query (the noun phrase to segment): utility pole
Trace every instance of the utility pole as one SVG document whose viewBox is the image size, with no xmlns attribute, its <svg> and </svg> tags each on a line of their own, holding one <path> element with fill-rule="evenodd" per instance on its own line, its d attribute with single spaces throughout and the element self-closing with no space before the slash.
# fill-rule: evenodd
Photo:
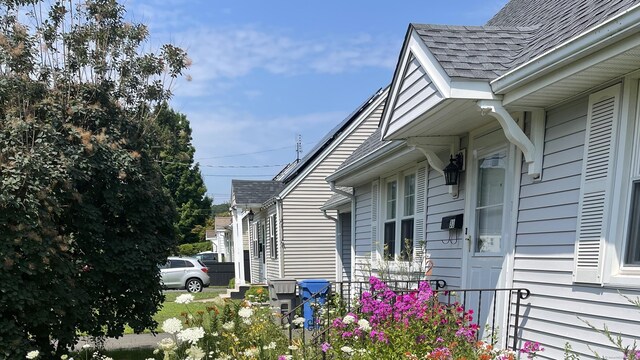
<svg viewBox="0 0 640 360">
<path fill-rule="evenodd" d="M 300 160 L 300 156 L 302 152 L 302 144 L 301 135 L 299 134 L 297 134 L 296 149 L 296 162 L 297 164 Z"/>
</svg>

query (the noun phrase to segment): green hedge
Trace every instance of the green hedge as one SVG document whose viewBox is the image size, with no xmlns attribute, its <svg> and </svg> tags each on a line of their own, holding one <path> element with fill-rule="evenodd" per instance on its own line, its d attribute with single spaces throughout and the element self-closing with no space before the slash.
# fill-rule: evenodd
<svg viewBox="0 0 640 360">
<path fill-rule="evenodd" d="M 183 244 L 178 246 L 178 255 L 183 256 L 192 256 L 200 252 L 207 251 L 211 251 L 212 247 L 211 242 L 198 242 L 200 243 L 195 243 Z"/>
</svg>

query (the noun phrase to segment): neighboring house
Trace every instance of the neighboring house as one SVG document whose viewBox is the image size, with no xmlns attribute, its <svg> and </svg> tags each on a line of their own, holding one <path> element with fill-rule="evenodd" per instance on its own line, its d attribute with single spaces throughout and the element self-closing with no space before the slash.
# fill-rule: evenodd
<svg viewBox="0 0 640 360">
<path fill-rule="evenodd" d="M 313 278 L 333 280 L 342 278 L 343 271 L 336 268 L 340 263 L 336 261 L 338 253 L 335 242 L 336 226 L 335 211 L 324 212 L 319 209 L 334 193 L 324 179 L 330 174 L 378 127 L 388 89 L 378 91 L 333 129 L 304 157 L 277 176 L 282 181 L 283 187 L 263 202 L 259 208 L 254 208 L 255 215 L 250 233 L 251 279 L 252 283 L 264 283 L 267 279 L 288 278 L 302 279 Z"/>
<path fill-rule="evenodd" d="M 233 261 L 235 264 L 235 281 L 236 287 L 243 285 L 247 282 L 254 282 L 250 277 L 250 268 L 257 265 L 251 263 L 254 262 L 249 252 L 249 233 L 251 221 L 248 219 L 255 216 L 255 211 L 258 211 L 264 202 L 278 192 L 283 188 L 283 184 L 278 181 L 238 180 L 233 179 L 232 182 L 230 209 L 231 215 L 231 239 L 229 248 L 233 255 Z"/>
<path fill-rule="evenodd" d="M 231 225 L 232 221 L 231 217 L 227 216 L 216 216 L 214 222 L 214 231 L 213 238 L 209 240 L 212 241 L 214 250 L 218 255 L 218 260 L 221 262 L 229 262 L 233 261 L 233 256 L 230 250 L 230 243 Z M 208 236 L 209 229 L 207 233 Z"/>
<path fill-rule="evenodd" d="M 586 323 L 602 329 L 605 325 L 626 344 L 632 344 L 640 332 L 640 312 L 622 296 L 634 298 L 640 295 L 640 126 L 639 116 L 640 44 L 640 5 L 634 1 L 592 1 L 512 0 L 484 26 L 409 25 L 379 129 L 326 180 L 333 186 L 353 188 L 353 195 L 342 198 L 341 207 L 348 198 L 352 213 L 352 277 L 360 279 L 384 266 L 396 269 L 405 264 L 421 263 L 424 250 L 434 263 L 433 278 L 445 279 L 451 288 L 526 288 L 532 291 L 521 314 L 520 339 L 542 342 L 546 350 L 539 357 L 561 359 L 567 341 L 582 358 L 594 357 L 592 350 L 606 357 L 620 356 L 611 343 Z M 512 306 L 504 296 L 488 299 L 498 304 L 496 314 L 483 313 L 482 320 L 491 323 L 493 314 L 500 329 L 505 329 Z M 445 185 L 443 174 L 451 156 L 463 155 L 463 170 L 457 185 Z"/>
</svg>

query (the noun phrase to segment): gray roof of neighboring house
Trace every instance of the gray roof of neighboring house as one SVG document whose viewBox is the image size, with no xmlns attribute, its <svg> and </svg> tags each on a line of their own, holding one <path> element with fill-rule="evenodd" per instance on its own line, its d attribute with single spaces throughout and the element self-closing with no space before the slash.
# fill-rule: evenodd
<svg viewBox="0 0 640 360">
<path fill-rule="evenodd" d="M 366 108 L 380 96 L 384 93 L 383 89 L 379 89 L 365 101 L 321 139 L 298 163 L 293 169 L 289 170 L 287 175 L 283 180 L 284 183 L 288 183 L 292 180 L 306 168 L 326 147 L 330 145 L 345 128 L 352 123 L 352 121 L 358 117 Z"/>
<path fill-rule="evenodd" d="M 512 56 L 522 50 L 525 43 L 534 35 L 536 27 L 508 27 L 486 26 L 452 26 L 412 24 L 413 27 L 450 77 L 458 77 L 478 79 L 494 79 L 508 70 L 513 61 Z"/>
<path fill-rule="evenodd" d="M 592 27 L 637 4 L 639 0 L 511 0 L 484 26 L 456 26 L 412 24 L 413 27 L 450 77 L 492 80 Z"/>
<path fill-rule="evenodd" d="M 374 133 L 373 133 L 342 163 L 334 173 L 339 171 L 346 167 L 351 165 L 359 160 L 381 148 L 386 145 L 392 143 L 403 143 L 399 140 L 389 141 L 383 141 L 381 138 L 381 129 L 379 126 Z"/>
<path fill-rule="evenodd" d="M 340 206 L 350 202 L 351 200 L 350 198 L 342 194 L 334 193 L 322 206 L 320 209 L 325 210 L 333 209 Z M 341 190 L 350 194 L 353 194 L 353 188 L 349 187 L 337 187 L 337 189 Z"/>
<path fill-rule="evenodd" d="M 232 194 L 235 195 L 235 204 L 261 204 L 270 198 L 275 194 L 279 193 L 284 187 L 283 183 L 278 181 L 262 180 L 240 180 L 234 179 L 232 182 Z"/>
</svg>

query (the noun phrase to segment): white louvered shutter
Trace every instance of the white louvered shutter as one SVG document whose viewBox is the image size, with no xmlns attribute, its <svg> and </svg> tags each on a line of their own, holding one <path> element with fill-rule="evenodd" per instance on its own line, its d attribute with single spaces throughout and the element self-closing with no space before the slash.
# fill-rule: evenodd
<svg viewBox="0 0 640 360">
<path fill-rule="evenodd" d="M 378 238 L 378 229 L 379 207 L 379 183 L 377 180 L 372 183 L 371 194 L 371 260 L 374 265 L 376 261 L 376 256 L 378 245 L 379 247 L 381 243 L 381 239 Z"/>
<path fill-rule="evenodd" d="M 574 282 L 587 283 L 601 283 L 604 245 L 608 230 L 612 181 L 611 176 L 613 166 L 619 114 L 620 88 L 619 84 L 593 94 L 589 98 L 586 135 L 584 150 L 581 190 L 579 209 L 573 278 Z"/>
<path fill-rule="evenodd" d="M 425 227 L 426 219 L 426 204 L 427 182 L 427 168 L 422 164 L 420 164 L 416 172 L 416 207 L 414 225 L 414 259 L 417 263 L 421 263 L 424 251 L 425 243 L 425 235 L 426 231 Z"/>
</svg>

